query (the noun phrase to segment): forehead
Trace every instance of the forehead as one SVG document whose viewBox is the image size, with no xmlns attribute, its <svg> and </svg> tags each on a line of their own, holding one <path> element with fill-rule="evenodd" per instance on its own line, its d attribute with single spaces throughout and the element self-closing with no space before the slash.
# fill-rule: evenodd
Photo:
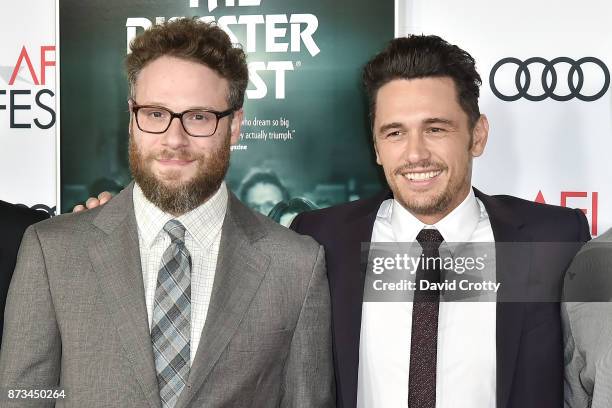
<svg viewBox="0 0 612 408">
<path fill-rule="evenodd" d="M 154 60 L 145 66 L 138 75 L 135 85 L 135 96 L 138 104 L 160 103 L 171 108 L 184 109 L 197 106 L 206 107 L 225 108 L 229 87 L 228 81 L 220 76 L 217 72 L 200 63 L 180 58 L 168 56 L 163 56 Z"/>
<path fill-rule="evenodd" d="M 452 119 L 457 120 L 464 116 L 467 121 L 467 115 L 461 107 L 458 101 L 458 95 L 454 81 L 448 77 L 430 77 L 414 79 L 398 79 L 390 81 L 381 87 L 376 94 L 375 121 L 379 125 L 382 121 L 397 120 L 401 117 L 405 118 L 424 119 L 435 117 Z"/>
</svg>

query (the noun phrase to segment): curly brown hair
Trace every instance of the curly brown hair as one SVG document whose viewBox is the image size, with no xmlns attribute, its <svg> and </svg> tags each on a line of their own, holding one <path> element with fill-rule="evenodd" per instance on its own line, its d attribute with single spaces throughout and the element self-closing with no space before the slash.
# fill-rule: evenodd
<svg viewBox="0 0 612 408">
<path fill-rule="evenodd" d="M 153 26 L 136 37 L 130 44 L 130 51 L 125 60 L 125 66 L 131 94 L 133 96 L 138 75 L 146 65 L 162 56 L 171 56 L 188 60 L 203 64 L 215 71 L 229 82 L 229 93 L 228 102 L 231 109 L 239 109 L 243 106 L 245 92 L 248 84 L 248 70 L 245 53 L 240 47 L 234 47 L 228 35 L 214 23 L 206 23 L 193 18 L 181 18 Z"/>
</svg>

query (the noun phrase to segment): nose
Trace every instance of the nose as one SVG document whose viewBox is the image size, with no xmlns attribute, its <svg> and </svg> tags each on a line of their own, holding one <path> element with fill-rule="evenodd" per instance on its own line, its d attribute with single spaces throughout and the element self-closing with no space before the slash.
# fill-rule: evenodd
<svg viewBox="0 0 612 408">
<path fill-rule="evenodd" d="M 415 133 L 407 137 L 404 148 L 403 156 L 406 161 L 411 164 L 416 164 L 430 158 L 431 154 L 426 142 L 426 139 L 423 134 L 419 133 Z"/>
<path fill-rule="evenodd" d="M 173 116 L 169 127 L 163 135 L 162 144 L 170 148 L 177 148 L 185 146 L 189 143 L 189 135 L 185 131 L 179 118 Z"/>
</svg>

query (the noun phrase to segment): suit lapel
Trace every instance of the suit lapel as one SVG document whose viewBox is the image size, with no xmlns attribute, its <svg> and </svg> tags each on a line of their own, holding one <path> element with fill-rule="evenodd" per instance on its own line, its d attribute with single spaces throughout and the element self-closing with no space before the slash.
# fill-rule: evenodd
<svg viewBox="0 0 612 408">
<path fill-rule="evenodd" d="M 496 320 L 497 379 L 496 383 L 497 393 L 497 408 L 503 408 L 507 406 L 511 390 L 519 347 L 525 309 L 525 304 L 516 301 L 517 295 L 526 293 L 531 260 L 530 245 L 526 244 L 532 240 L 528 233 L 523 229 L 524 224 L 517 213 L 509 209 L 498 199 L 485 195 L 474 188 L 477 197 L 483 202 L 488 213 L 496 244 L 496 270 L 497 282 L 501 283 L 498 295 Z M 508 245 L 514 241 L 515 245 Z"/>
<path fill-rule="evenodd" d="M 366 201 L 347 217 L 347 226 L 338 232 L 343 235 L 336 242 L 339 248 L 334 253 L 327 251 L 328 273 L 332 295 L 334 353 L 338 370 L 336 374 L 338 397 L 340 401 L 340 406 L 349 407 L 357 406 L 357 394 L 360 338 L 363 295 L 366 269 L 362 261 L 362 243 L 370 243 L 376 215 L 382 201 L 391 197 L 389 190 L 383 193 Z M 339 271 L 334 274 L 333 270 Z"/>
<path fill-rule="evenodd" d="M 266 234 L 256 217 L 230 193 L 227 211 L 222 229 L 218 260 L 210 303 L 200 342 L 191 369 L 187 386 L 177 402 L 176 407 L 186 407 L 203 384 L 239 326 L 267 271 L 270 261 L 269 257 L 254 247 L 253 243 Z"/>
<path fill-rule="evenodd" d="M 103 208 L 93 222 L 100 229 L 105 233 L 89 250 L 90 259 L 97 275 L 104 299 L 116 328 L 125 353 L 133 369 L 133 373 L 152 408 L 157 408 L 161 406 L 149 330 L 140 257 L 137 227 L 133 208 L 132 193 L 133 184 L 131 184 Z"/>
</svg>

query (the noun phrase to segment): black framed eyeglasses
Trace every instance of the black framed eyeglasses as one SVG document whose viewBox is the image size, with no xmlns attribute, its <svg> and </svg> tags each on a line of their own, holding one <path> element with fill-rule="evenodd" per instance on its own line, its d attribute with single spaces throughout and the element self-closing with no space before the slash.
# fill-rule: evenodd
<svg viewBox="0 0 612 408">
<path fill-rule="evenodd" d="M 212 110 L 196 109 L 191 109 L 177 113 L 161 106 L 149 105 L 138 105 L 134 100 L 130 100 L 131 104 L 131 110 L 134 114 L 138 128 L 145 133 L 160 134 L 166 132 L 170 126 L 173 119 L 178 118 L 187 134 L 193 137 L 207 137 L 211 136 L 216 132 L 219 120 L 233 113 L 235 109 L 229 109 L 221 112 Z"/>
</svg>

